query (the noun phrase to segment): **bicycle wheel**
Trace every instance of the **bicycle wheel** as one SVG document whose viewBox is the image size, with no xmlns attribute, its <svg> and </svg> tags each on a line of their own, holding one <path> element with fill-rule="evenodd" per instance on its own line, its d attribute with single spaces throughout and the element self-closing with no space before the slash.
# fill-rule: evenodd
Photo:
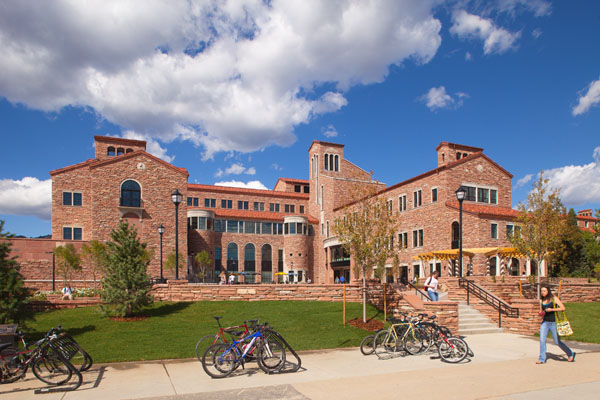
<svg viewBox="0 0 600 400">
<path fill-rule="evenodd" d="M 413 328 L 406 333 L 402 339 L 404 350 L 405 348 L 406 352 L 412 355 L 415 355 L 421 352 L 423 348 L 423 343 L 421 339 Z"/>
<path fill-rule="evenodd" d="M 285 347 L 275 335 L 269 335 L 264 338 L 259 347 L 257 355 L 257 360 L 259 368 L 268 374 L 279 372 L 285 364 L 286 354 Z"/>
<path fill-rule="evenodd" d="M 61 385 L 67 382 L 71 379 L 73 372 L 62 359 L 55 355 L 47 354 L 35 360 L 32 366 L 33 373 L 38 379 L 47 384 L 52 385 Z"/>
<path fill-rule="evenodd" d="M 384 330 L 380 332 L 375 336 L 374 343 L 375 344 L 374 349 L 375 354 L 381 359 L 387 359 L 393 357 L 399 350 L 400 352 L 402 346 L 400 342 L 396 337 L 391 331 L 391 329 L 387 330 Z"/>
<path fill-rule="evenodd" d="M 415 328 L 414 326 L 416 337 L 421 341 L 422 345 L 421 350 L 420 348 L 420 353 L 424 353 L 428 351 L 430 349 L 432 341 L 430 336 L 429 333 L 425 327 L 420 326 L 416 326 Z"/>
<path fill-rule="evenodd" d="M 25 362 L 23 354 L 16 354 L 20 351 L 14 347 L 8 347 L 3 349 L 0 353 L 4 359 L 4 364 L 0 370 L 0 384 L 5 384 L 15 382 L 24 376 L 28 366 Z"/>
<path fill-rule="evenodd" d="M 220 336 L 216 335 L 206 335 L 201 338 L 197 343 L 195 349 L 195 353 L 198 360 L 202 363 L 202 358 L 206 350 L 210 345 L 218 343 L 225 343 Z"/>
<path fill-rule="evenodd" d="M 220 343 L 216 343 L 208 347 L 202 357 L 202 365 L 205 372 L 213 378 L 223 378 L 232 373 L 237 364 L 237 358 L 235 352 L 236 347 L 231 348 L 230 350 L 228 345 Z"/>
<path fill-rule="evenodd" d="M 373 354 L 374 350 L 374 343 L 375 335 L 367 335 L 361 342 L 360 346 L 360 350 L 363 355 L 368 355 Z"/>
<path fill-rule="evenodd" d="M 455 337 L 450 337 L 440 343 L 438 350 L 440 356 L 443 361 L 451 363 L 457 363 L 465 359 L 468 353 L 468 346 L 465 341 L 459 338 Z"/>
</svg>

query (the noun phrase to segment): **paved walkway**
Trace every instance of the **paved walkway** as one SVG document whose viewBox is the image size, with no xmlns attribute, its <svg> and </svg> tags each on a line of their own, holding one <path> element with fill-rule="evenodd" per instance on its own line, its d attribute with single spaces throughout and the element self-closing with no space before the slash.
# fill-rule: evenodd
<svg viewBox="0 0 600 400">
<path fill-rule="evenodd" d="M 568 363 L 558 347 L 550 344 L 548 362 L 544 365 L 535 365 L 539 348 L 538 341 L 533 338 L 507 334 L 472 335 L 466 338 L 475 355 L 471 360 L 457 365 L 444 363 L 431 355 L 409 356 L 380 361 L 375 355 L 363 356 L 357 348 L 306 352 L 301 353 L 303 369 L 293 374 L 266 375 L 251 363 L 246 370 L 236 370 L 232 376 L 222 379 L 211 379 L 205 374 L 198 360 L 187 360 L 97 365 L 84 374 L 84 383 L 76 392 L 39 394 L 34 395 L 34 389 L 47 387 L 28 372 L 26 380 L 0 386 L 0 398 L 4 400 L 40 398 L 47 399 L 159 399 L 163 400 L 222 399 L 352 400 L 357 399 L 397 399 L 399 395 L 421 397 L 427 392 L 427 398 L 454 399 L 536 399 L 542 396 L 546 399 L 560 398 L 597 399 L 600 391 L 600 345 L 568 343 L 578 354 L 575 363 Z"/>
</svg>

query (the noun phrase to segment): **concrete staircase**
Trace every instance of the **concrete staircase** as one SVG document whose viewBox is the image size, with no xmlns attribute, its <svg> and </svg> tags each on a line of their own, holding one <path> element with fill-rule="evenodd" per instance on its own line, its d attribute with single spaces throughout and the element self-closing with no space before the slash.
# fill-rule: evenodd
<svg viewBox="0 0 600 400">
<path fill-rule="evenodd" d="M 486 334 L 489 333 L 500 333 L 505 331 L 501 328 L 498 328 L 496 323 L 491 322 L 489 318 L 465 302 L 460 301 L 458 305 L 459 333 L 461 335 Z"/>
</svg>

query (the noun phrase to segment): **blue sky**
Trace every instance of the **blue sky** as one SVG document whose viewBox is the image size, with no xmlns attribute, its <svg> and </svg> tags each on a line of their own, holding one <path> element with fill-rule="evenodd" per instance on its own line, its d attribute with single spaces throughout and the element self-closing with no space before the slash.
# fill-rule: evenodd
<svg viewBox="0 0 600 400">
<path fill-rule="evenodd" d="M 513 174 L 513 205 L 525 199 L 535 177 L 542 169 L 561 192 L 566 207 L 600 209 L 600 55 L 597 44 L 600 34 L 600 3 L 596 1 L 493 0 L 341 2 L 240 0 L 225 2 L 146 1 L 142 14 L 135 2 L 52 2 L 7 1 L 0 3 L 0 44 L 5 53 L 0 59 L 0 219 L 6 220 L 6 231 L 32 237 L 50 233 L 50 170 L 93 158 L 93 135 L 108 135 L 149 140 L 148 151 L 190 171 L 190 183 L 227 184 L 272 188 L 279 177 L 308 178 L 307 150 L 313 139 L 345 143 L 345 157 L 390 185 L 436 167 L 435 147 L 442 140 L 485 148 L 484 152 Z"/>
</svg>

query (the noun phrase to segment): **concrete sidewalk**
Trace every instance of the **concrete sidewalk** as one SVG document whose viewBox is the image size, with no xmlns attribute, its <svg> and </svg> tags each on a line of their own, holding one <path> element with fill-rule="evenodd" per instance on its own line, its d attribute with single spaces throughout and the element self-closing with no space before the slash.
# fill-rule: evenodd
<svg viewBox="0 0 600 400">
<path fill-rule="evenodd" d="M 600 345 L 568 343 L 578 354 L 575 363 L 568 363 L 558 347 L 550 343 L 548 362 L 544 365 L 536 365 L 539 345 L 535 338 L 506 334 L 472 335 L 466 338 L 476 357 L 457 365 L 442 362 L 432 354 L 400 357 L 389 360 L 379 360 L 375 355 L 363 356 L 357 348 L 305 352 L 301 353 L 303 369 L 293 374 L 266 375 L 252 363 L 244 370 L 238 369 L 229 377 L 222 379 L 212 379 L 205 374 L 198 360 L 187 360 L 95 365 L 84 376 L 84 384 L 75 392 L 41 394 L 34 395 L 34 389 L 47 387 L 29 372 L 26 380 L 7 385 L 0 386 L 0 398 L 8 400 L 37 398 L 50 399 L 238 399 L 312 399 L 390 399 L 408 395 L 421 396 L 427 391 L 427 398 L 460 399 L 507 398 L 518 399 L 537 398 L 543 394 L 546 398 L 563 398 L 567 392 L 579 399 L 598 398 L 600 386 Z"/>
</svg>

